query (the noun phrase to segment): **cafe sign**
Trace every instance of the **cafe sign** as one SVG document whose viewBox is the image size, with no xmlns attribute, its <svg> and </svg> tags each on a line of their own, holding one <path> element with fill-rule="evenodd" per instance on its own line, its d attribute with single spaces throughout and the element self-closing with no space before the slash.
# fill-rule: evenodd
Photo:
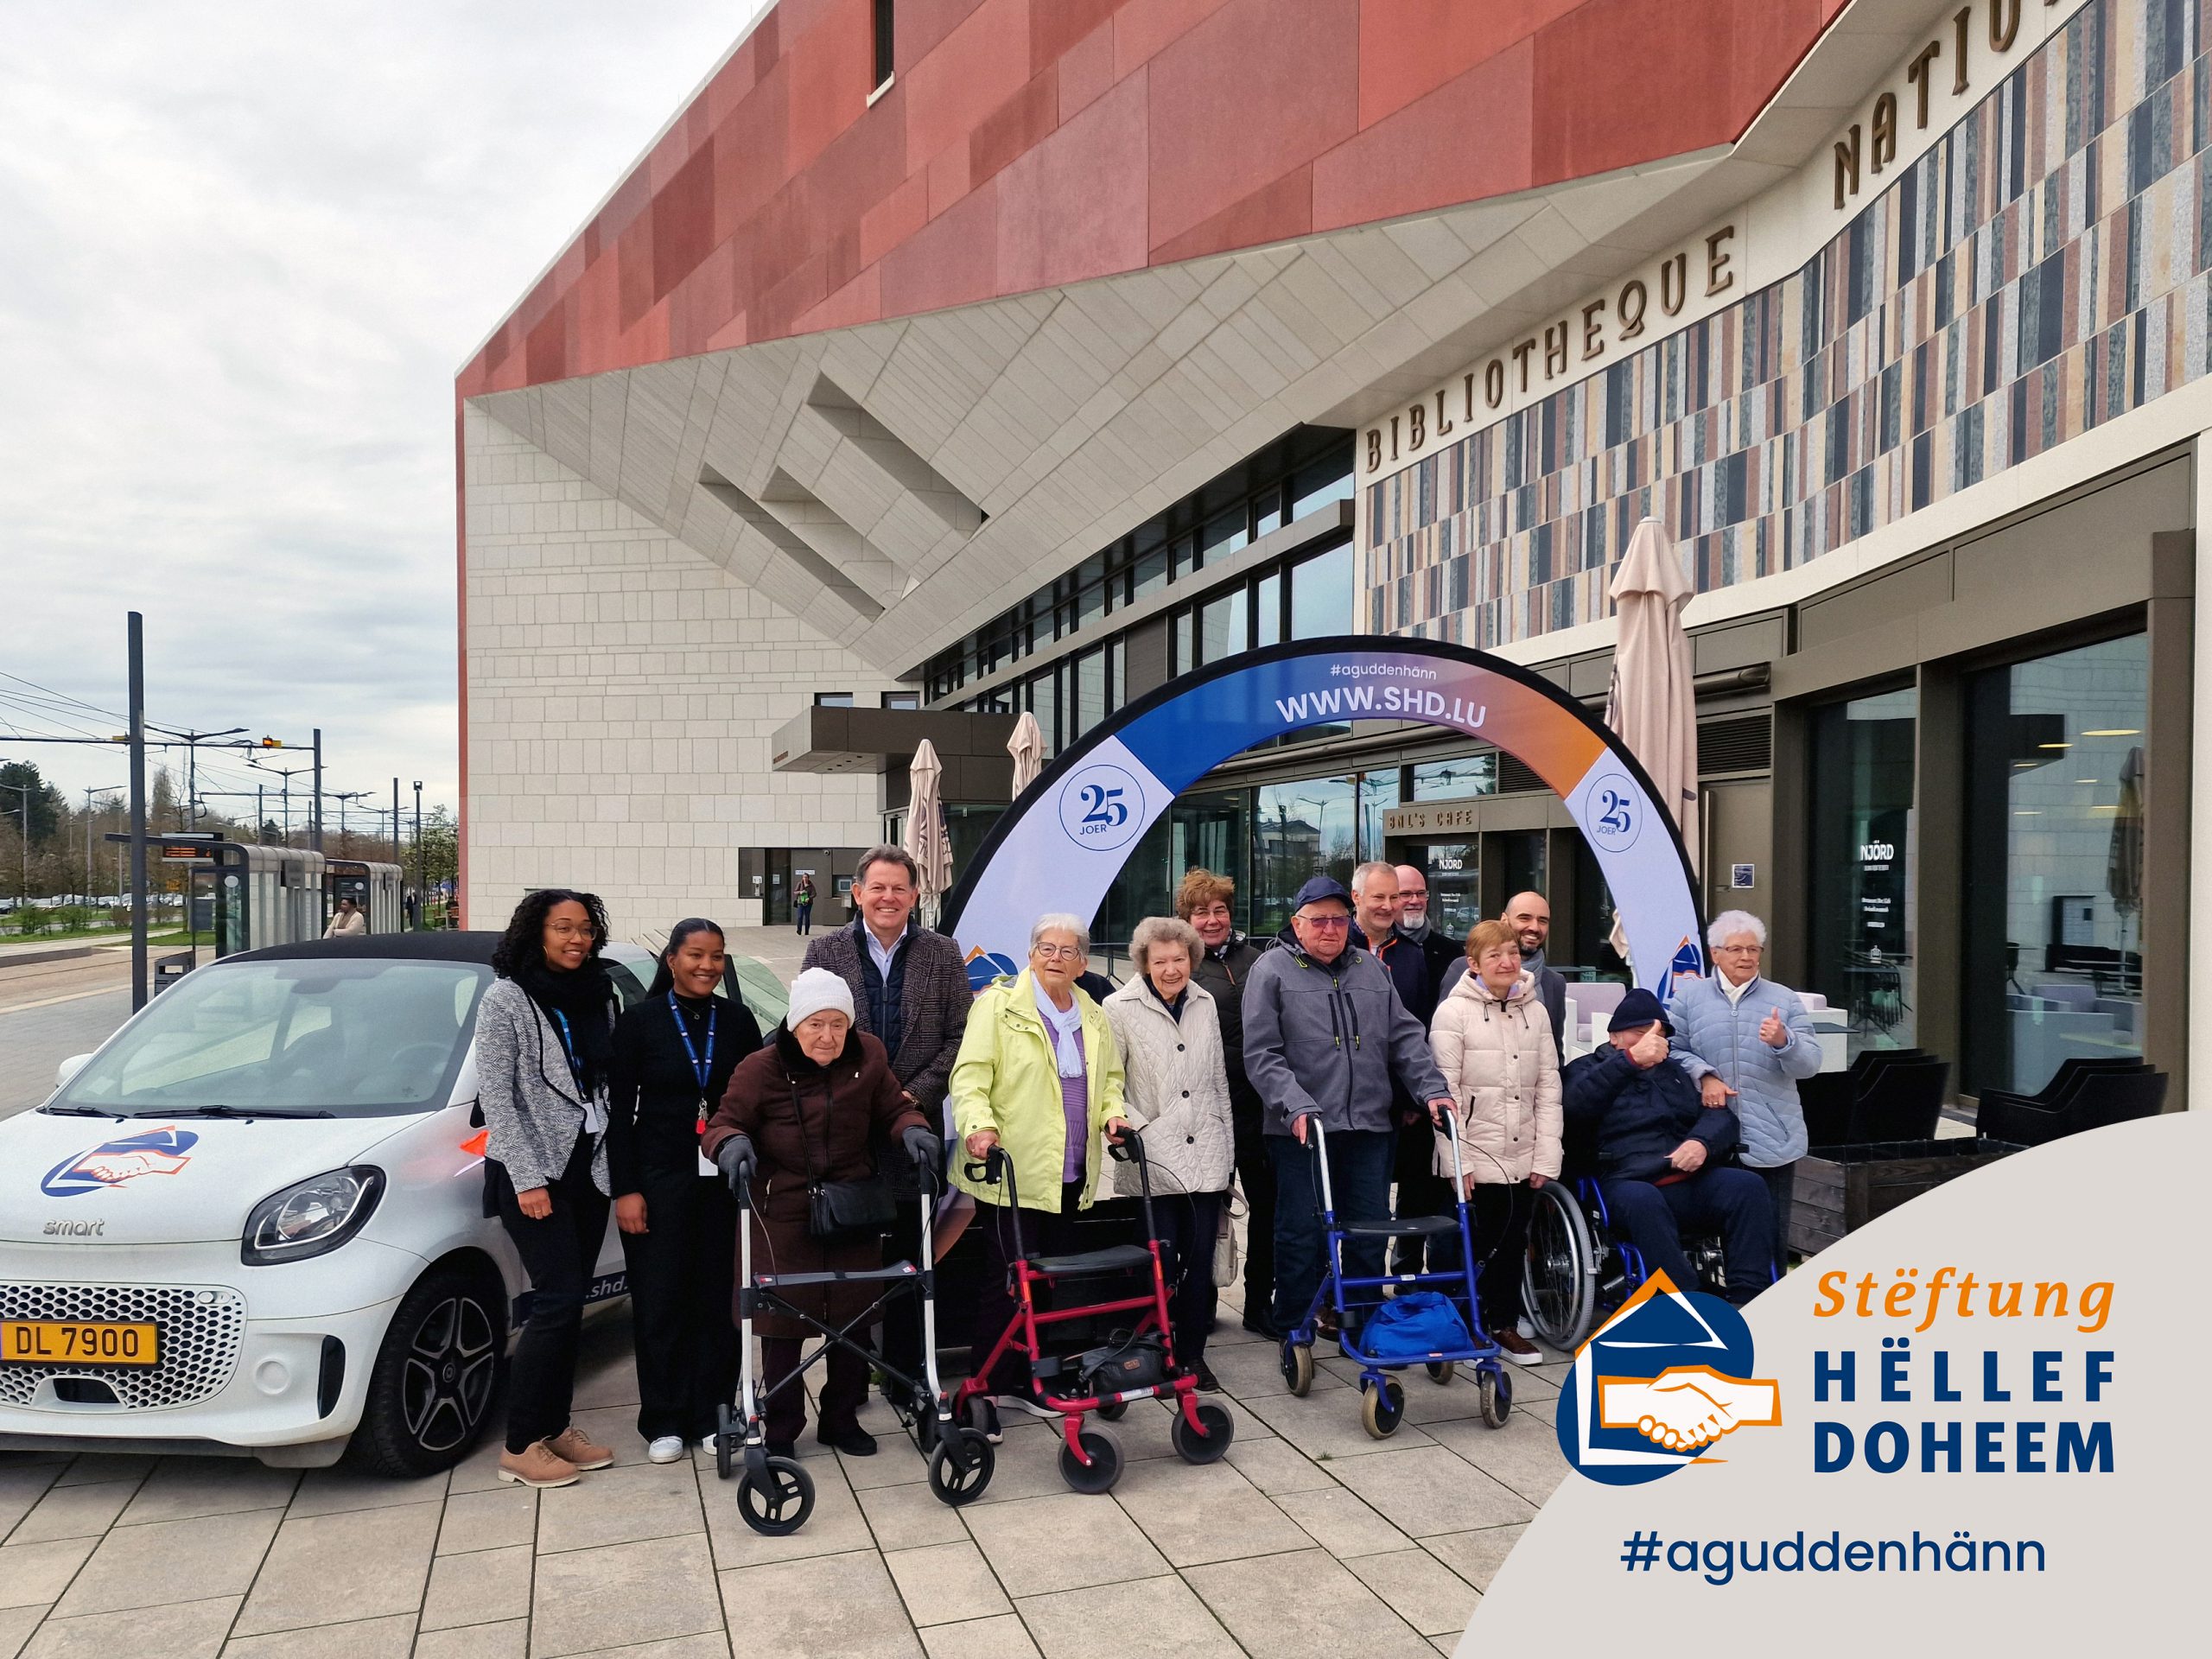
<svg viewBox="0 0 2212 1659">
<path fill-rule="evenodd" d="M 1470 832 L 1478 828 L 1478 817 L 1483 803 L 1482 798 L 1421 803 L 1384 810 L 1382 827 L 1386 836 L 1412 836 Z"/>
</svg>

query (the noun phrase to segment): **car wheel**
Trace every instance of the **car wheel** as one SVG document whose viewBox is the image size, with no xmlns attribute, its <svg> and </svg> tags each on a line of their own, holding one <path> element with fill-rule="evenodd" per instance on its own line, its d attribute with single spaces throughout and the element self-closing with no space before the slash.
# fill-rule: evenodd
<svg viewBox="0 0 2212 1659">
<path fill-rule="evenodd" d="M 348 1458 L 372 1471 L 397 1478 L 437 1473 L 460 1462 L 475 1445 L 493 1403 L 503 1344 L 495 1279 L 447 1266 L 424 1275 L 400 1302 L 375 1360 L 361 1422 L 349 1446 Z"/>
</svg>

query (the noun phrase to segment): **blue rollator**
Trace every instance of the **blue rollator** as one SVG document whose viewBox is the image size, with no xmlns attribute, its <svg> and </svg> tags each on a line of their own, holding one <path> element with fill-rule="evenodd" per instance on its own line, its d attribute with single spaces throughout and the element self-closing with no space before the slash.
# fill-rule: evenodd
<svg viewBox="0 0 2212 1659">
<path fill-rule="evenodd" d="M 1343 1354 L 1360 1364 L 1363 1424 L 1370 1436 L 1381 1440 L 1395 1433 L 1404 1418 L 1404 1392 L 1395 1373 L 1419 1363 L 1433 1382 L 1448 1385 L 1461 1363 L 1474 1368 L 1483 1421 L 1492 1428 L 1503 1427 L 1511 1407 L 1511 1379 L 1498 1348 L 1482 1326 L 1478 1294 L 1480 1269 L 1476 1266 L 1455 1113 L 1445 1111 L 1442 1128 L 1452 1147 L 1454 1214 L 1363 1223 L 1341 1223 L 1336 1214 L 1323 1126 L 1318 1113 L 1308 1119 L 1311 1150 L 1318 1160 L 1326 1255 L 1323 1278 L 1304 1317 L 1282 1341 L 1281 1370 L 1292 1395 L 1304 1397 L 1311 1389 L 1314 1370 L 1313 1350 L 1319 1315 L 1326 1306 L 1336 1312 Z M 1426 1261 L 1435 1262 L 1438 1241 L 1456 1233 L 1461 1262 L 1452 1270 L 1346 1277 L 1342 1255 L 1346 1238 L 1422 1237 L 1428 1242 Z M 1352 1314 L 1363 1314 L 1355 1338 Z"/>
</svg>

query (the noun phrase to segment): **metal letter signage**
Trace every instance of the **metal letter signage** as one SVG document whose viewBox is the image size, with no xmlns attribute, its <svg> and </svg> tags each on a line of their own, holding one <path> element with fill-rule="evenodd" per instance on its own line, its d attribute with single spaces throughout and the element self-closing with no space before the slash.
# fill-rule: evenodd
<svg viewBox="0 0 2212 1659">
<path fill-rule="evenodd" d="M 1366 718 L 1421 721 L 1484 738 L 1524 762 L 1560 795 L 1588 842 L 1623 917 L 1638 982 L 1667 997 L 1677 971 L 1701 972 L 1703 930 L 1693 873 L 1672 820 L 1656 804 L 1648 778 L 1606 728 L 1553 684 L 1497 658 L 1441 642 L 1351 636 L 1297 642 L 1240 654 L 1182 677 L 1122 709 L 1058 757 L 1001 819 L 946 906 L 944 928 L 988 960 L 971 963 L 971 980 L 1020 967 L 1033 919 L 1052 911 L 1093 916 L 1131 850 L 1178 795 L 1224 760 L 1269 739 L 1307 727 Z"/>
</svg>

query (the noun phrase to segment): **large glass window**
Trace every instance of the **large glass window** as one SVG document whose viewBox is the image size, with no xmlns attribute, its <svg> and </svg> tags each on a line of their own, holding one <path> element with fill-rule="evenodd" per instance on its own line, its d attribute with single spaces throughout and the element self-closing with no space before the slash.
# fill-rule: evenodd
<svg viewBox="0 0 2212 1659">
<path fill-rule="evenodd" d="M 1058 671 L 1054 669 L 1039 673 L 1031 683 L 1031 709 L 1039 722 L 1046 756 L 1055 755 L 1062 746 L 1058 735 L 1059 700 Z"/>
<path fill-rule="evenodd" d="M 1253 827 L 1252 931 L 1262 934 L 1276 932 L 1287 923 L 1291 899 L 1302 884 L 1315 874 L 1326 874 L 1348 886 L 1357 858 L 1357 802 L 1351 778 L 1336 777 L 1263 785 L 1258 790 Z"/>
<path fill-rule="evenodd" d="M 1358 856 L 1363 861 L 1382 858 L 1384 843 L 1383 822 L 1385 810 L 1401 804 L 1401 779 L 1399 767 L 1393 766 L 1361 773 L 1358 784 L 1359 821 L 1357 825 Z"/>
<path fill-rule="evenodd" d="M 1810 719 L 1812 794 L 1808 957 L 1811 988 L 1848 1012 L 1851 1052 L 1872 1046 L 1910 1046 L 1915 1029 L 1916 928 L 1911 877 L 1917 855 L 1914 808 L 1917 692 L 1905 688 L 1819 708 Z"/>
<path fill-rule="evenodd" d="M 1347 454 L 1340 458 L 1334 456 L 1323 459 L 1295 474 L 1291 480 L 1291 519 L 1294 521 L 1333 501 L 1352 499 L 1353 473 L 1351 456 Z"/>
<path fill-rule="evenodd" d="M 1246 650 L 1248 639 L 1248 589 L 1239 587 L 1205 601 L 1197 609 L 1198 662 L 1210 664 Z"/>
<path fill-rule="evenodd" d="M 1478 843 L 1433 842 L 1414 846 L 1401 861 L 1421 867 L 1427 878 L 1429 894 L 1428 915 L 1432 926 L 1452 937 L 1462 938 L 1480 918 Z"/>
<path fill-rule="evenodd" d="M 1968 682 L 1969 779 L 1966 850 L 1962 1089 L 1972 1095 L 1993 1088 L 2032 1092 L 2042 1089 L 2067 1058 L 2134 1058 L 2142 1052 L 2141 906 L 2148 658 L 2146 637 L 2139 633 L 1988 671 Z"/>
<path fill-rule="evenodd" d="M 1077 658 L 1074 664 L 1075 695 L 1068 739 L 1071 743 L 1098 724 L 1106 715 L 1107 680 L 1105 652 L 1095 649 Z"/>
<path fill-rule="evenodd" d="M 1346 633 L 1352 628 L 1354 620 L 1352 550 L 1349 543 L 1291 568 L 1291 638 L 1301 639 Z"/>
<path fill-rule="evenodd" d="M 1446 800 L 1497 792 L 1497 754 L 1493 751 L 1444 760 L 1417 763 L 1413 768 L 1412 800 L 1416 801 Z"/>
</svg>

